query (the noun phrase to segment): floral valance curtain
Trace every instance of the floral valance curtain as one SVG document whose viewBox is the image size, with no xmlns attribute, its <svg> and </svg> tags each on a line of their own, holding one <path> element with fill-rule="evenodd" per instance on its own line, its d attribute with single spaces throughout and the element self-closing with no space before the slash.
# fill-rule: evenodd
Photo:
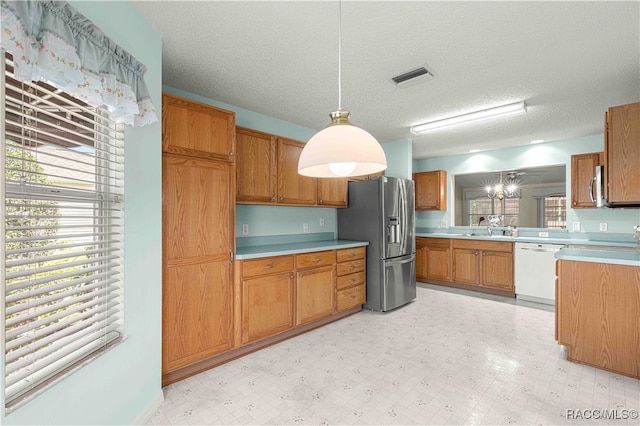
<svg viewBox="0 0 640 426">
<path fill-rule="evenodd" d="M 148 90 L 143 79 L 146 67 L 110 39 L 88 19 L 64 1 L 9 1 L 1 0 L 1 22 L 0 47 L 13 55 L 15 78 L 22 81 L 44 81 L 79 98 L 93 106 L 104 106 L 115 115 L 118 121 L 135 126 L 141 126 L 158 121 Z"/>
</svg>

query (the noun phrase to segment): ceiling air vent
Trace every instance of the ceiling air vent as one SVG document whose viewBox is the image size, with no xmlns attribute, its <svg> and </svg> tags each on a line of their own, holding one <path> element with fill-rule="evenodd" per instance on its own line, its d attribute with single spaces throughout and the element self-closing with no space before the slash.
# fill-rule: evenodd
<svg viewBox="0 0 640 426">
<path fill-rule="evenodd" d="M 405 87 L 432 79 L 434 76 L 433 72 L 425 66 L 421 66 L 412 70 L 399 75 L 392 78 L 398 87 Z"/>
</svg>

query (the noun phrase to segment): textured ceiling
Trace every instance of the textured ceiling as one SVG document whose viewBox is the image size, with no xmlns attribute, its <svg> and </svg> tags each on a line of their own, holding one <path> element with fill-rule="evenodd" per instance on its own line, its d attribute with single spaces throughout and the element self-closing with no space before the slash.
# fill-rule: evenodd
<svg viewBox="0 0 640 426">
<path fill-rule="evenodd" d="M 604 111 L 611 106 L 640 101 L 640 1 L 524 2 L 342 1 L 342 106 L 351 111 L 353 123 L 369 131 L 382 143 L 410 137 L 413 141 L 413 156 L 417 159 L 465 153 L 472 149 L 488 150 L 528 144 L 533 139 L 557 140 L 602 133 Z M 329 124 L 328 114 L 338 107 L 338 3 L 334 1 L 260 2 L 231 1 L 179 2 L 133 2 L 163 39 L 163 84 L 317 130 Z M 408 128 L 413 124 L 523 100 L 529 105 L 527 114 L 433 132 L 420 136 L 411 135 Z M 434 79 L 406 88 L 398 88 L 390 78 L 424 64 L 434 71 Z"/>
</svg>

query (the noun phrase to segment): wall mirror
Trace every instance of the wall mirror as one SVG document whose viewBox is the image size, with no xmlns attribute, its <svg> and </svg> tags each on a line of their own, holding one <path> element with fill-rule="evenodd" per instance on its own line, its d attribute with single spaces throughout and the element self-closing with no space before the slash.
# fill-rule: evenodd
<svg viewBox="0 0 640 426">
<path fill-rule="evenodd" d="M 512 226 L 534 228 L 547 228 L 566 229 L 566 165 L 554 165 L 541 167 L 512 169 L 490 172 L 462 174 L 453 176 L 454 194 L 454 226 L 489 226 L 489 216 L 500 218 L 500 226 Z"/>
</svg>

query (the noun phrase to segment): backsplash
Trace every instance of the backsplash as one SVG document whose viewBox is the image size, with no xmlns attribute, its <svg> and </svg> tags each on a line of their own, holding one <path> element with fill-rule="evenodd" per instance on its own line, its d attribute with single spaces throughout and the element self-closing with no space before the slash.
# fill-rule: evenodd
<svg viewBox="0 0 640 426">
<path fill-rule="evenodd" d="M 337 213 L 335 208 L 307 207 L 274 206 L 264 205 L 252 205 L 236 204 L 236 238 L 264 236 L 327 233 L 337 235 Z M 243 235 L 243 224 L 248 226 L 244 228 L 249 232 Z"/>
</svg>

